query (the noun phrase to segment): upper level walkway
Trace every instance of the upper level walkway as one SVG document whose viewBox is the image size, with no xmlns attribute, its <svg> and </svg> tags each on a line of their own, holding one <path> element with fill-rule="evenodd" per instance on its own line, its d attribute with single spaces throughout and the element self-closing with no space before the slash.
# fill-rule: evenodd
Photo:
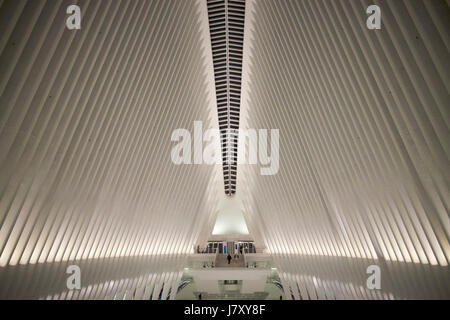
<svg viewBox="0 0 450 320">
<path fill-rule="evenodd" d="M 229 265 L 227 259 L 227 254 L 213 253 L 215 254 L 191 254 L 188 259 L 186 266 L 188 268 L 194 269 L 227 268 L 239 268 L 262 269 L 270 269 L 271 267 L 275 267 L 273 260 L 270 254 L 262 253 L 245 253 L 241 255 L 235 257 L 231 254 L 232 258 Z"/>
<path fill-rule="evenodd" d="M 216 267 L 228 267 L 239 268 L 243 268 L 245 267 L 245 263 L 244 256 L 242 255 L 231 255 L 231 259 L 229 263 L 227 259 L 227 254 L 217 254 L 215 264 Z"/>
</svg>

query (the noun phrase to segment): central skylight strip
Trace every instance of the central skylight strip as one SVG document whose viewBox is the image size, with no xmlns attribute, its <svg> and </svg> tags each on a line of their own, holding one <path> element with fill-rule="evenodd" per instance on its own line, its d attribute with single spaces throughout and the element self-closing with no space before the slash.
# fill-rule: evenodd
<svg viewBox="0 0 450 320">
<path fill-rule="evenodd" d="M 215 79 L 218 114 L 221 139 L 225 194 L 232 196 L 236 191 L 237 159 L 238 137 L 240 106 L 244 32 L 245 6 L 245 0 L 207 0 L 212 51 Z"/>
</svg>

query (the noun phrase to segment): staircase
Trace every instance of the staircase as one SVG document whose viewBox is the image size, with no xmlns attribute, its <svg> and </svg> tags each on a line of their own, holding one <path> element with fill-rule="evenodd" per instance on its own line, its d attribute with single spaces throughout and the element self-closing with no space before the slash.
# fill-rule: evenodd
<svg viewBox="0 0 450 320">
<path fill-rule="evenodd" d="M 244 268 L 245 266 L 244 259 L 243 255 L 239 255 L 239 258 L 235 258 L 232 254 L 232 259 L 228 265 L 227 254 L 217 254 L 216 260 L 215 263 L 215 267 L 225 267 L 240 268 Z"/>
</svg>

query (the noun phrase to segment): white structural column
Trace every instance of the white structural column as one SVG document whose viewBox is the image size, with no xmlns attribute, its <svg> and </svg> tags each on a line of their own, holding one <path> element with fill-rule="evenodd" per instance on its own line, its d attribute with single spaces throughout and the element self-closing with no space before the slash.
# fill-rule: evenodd
<svg viewBox="0 0 450 320">
<path fill-rule="evenodd" d="M 246 50 L 244 54 L 243 81 L 242 128 L 280 129 L 279 173 L 262 177 L 259 166 L 240 165 L 238 169 L 237 193 L 244 200 L 249 228 L 257 226 L 270 253 L 274 255 L 285 285 L 289 285 L 294 297 L 306 299 L 319 298 L 450 298 L 448 263 L 450 258 L 449 233 L 450 112 L 449 105 L 449 7 L 446 1 L 293 0 L 279 1 L 247 1 L 250 23 L 246 25 Z M 368 30 L 366 9 L 373 4 L 379 5 L 382 13 L 381 30 Z M 371 264 L 381 267 L 381 290 L 370 290 L 366 287 L 367 269 Z"/>
</svg>

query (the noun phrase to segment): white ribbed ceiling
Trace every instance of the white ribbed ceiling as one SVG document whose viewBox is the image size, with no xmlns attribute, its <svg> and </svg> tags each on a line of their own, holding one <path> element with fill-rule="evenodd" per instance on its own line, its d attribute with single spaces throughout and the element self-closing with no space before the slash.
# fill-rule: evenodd
<svg viewBox="0 0 450 320">
<path fill-rule="evenodd" d="M 220 166 L 176 165 L 171 162 L 171 133 L 178 128 L 193 130 L 193 120 L 203 121 L 205 127 L 217 127 L 217 111 L 215 102 L 213 78 L 206 9 L 194 1 L 119 1 L 115 0 L 89 1 L 12 1 L 2 1 L 0 12 L 1 27 L 0 68 L 0 293 L 0 297 L 44 297 L 65 294 L 67 275 L 64 270 L 69 263 L 81 266 L 83 290 L 74 297 L 83 298 L 120 297 L 151 281 L 170 283 L 180 277 L 184 255 L 190 252 L 209 213 L 215 210 L 216 185 L 223 190 Z M 77 3 L 82 11 L 81 31 L 69 31 L 65 26 L 67 6 Z M 24 279 L 33 274 L 43 274 L 39 276 Z M 164 272 L 155 280 L 156 272 Z"/>
<path fill-rule="evenodd" d="M 219 165 L 175 165 L 171 160 L 171 132 L 181 127 L 192 132 L 194 120 L 203 121 L 203 128 L 219 128 L 213 61 L 206 0 L 193 1 L 63 0 L 0 0 L 0 298 L 57 298 L 61 299 L 126 298 L 174 298 L 187 254 L 211 235 L 224 188 L 223 168 Z M 247 0 L 239 128 L 280 129 L 280 163 L 277 175 L 262 176 L 258 165 L 237 165 L 236 197 L 244 204 L 246 224 L 255 242 L 273 255 L 288 297 L 307 299 L 362 298 L 450 298 L 449 247 L 450 98 L 449 33 L 450 11 L 448 1 L 408 0 L 386 1 L 372 0 Z M 366 8 L 377 3 L 382 9 L 382 30 L 366 29 Z M 68 291 L 66 267 L 72 263 L 81 267 L 82 290 Z M 78 3 L 82 10 L 81 30 L 66 29 L 67 6 Z M 366 289 L 366 268 L 373 264 L 381 266 L 381 290 Z"/>
<path fill-rule="evenodd" d="M 278 175 L 262 177 L 259 166 L 238 166 L 237 193 L 245 203 L 249 228 L 258 225 L 265 245 L 275 257 L 286 287 L 290 287 L 295 298 L 411 298 L 450 297 L 450 282 L 448 264 L 450 257 L 449 234 L 450 111 L 449 104 L 449 7 L 445 1 L 247 1 L 246 41 L 244 69 L 241 126 L 245 128 L 275 128 L 280 130 L 280 161 Z M 366 9 L 371 4 L 379 4 L 382 14 L 382 30 L 367 30 L 366 25 Z M 381 266 L 382 291 L 366 289 L 366 268 L 373 264 Z"/>
</svg>

